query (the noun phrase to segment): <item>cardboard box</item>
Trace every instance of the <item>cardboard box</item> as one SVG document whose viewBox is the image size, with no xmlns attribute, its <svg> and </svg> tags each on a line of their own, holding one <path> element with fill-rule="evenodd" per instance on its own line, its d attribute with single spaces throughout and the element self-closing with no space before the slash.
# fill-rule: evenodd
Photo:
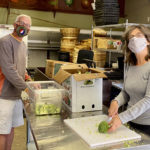
<svg viewBox="0 0 150 150">
<path fill-rule="evenodd" d="M 70 64 L 68 65 L 63 65 L 62 64 L 61 69 L 65 70 L 76 69 L 82 70 L 80 69 L 88 69 L 87 65 L 85 64 L 72 64 L 74 65 Z"/>
<path fill-rule="evenodd" d="M 87 65 L 83 67 L 78 67 L 78 69 L 70 69 L 64 68 L 66 69 L 60 69 L 56 75 L 55 74 L 54 80 L 63 85 L 68 91 L 68 95 L 65 95 L 64 99 L 63 97 L 63 103 L 71 110 L 69 111 L 76 112 L 91 111 L 98 110 L 102 110 L 103 84 L 103 78 L 106 78 L 106 76 L 100 71 L 94 68 L 88 69 Z M 87 72 L 91 72 L 92 73 L 87 73 Z M 68 66 L 71 67 L 71 65 Z"/>
<path fill-rule="evenodd" d="M 118 45 L 121 45 L 122 41 L 121 43 L 121 40 L 117 39 L 113 39 L 104 37 L 95 37 L 94 40 L 94 47 L 97 48 L 110 49 L 114 49 L 114 50 L 118 48 Z"/>
<path fill-rule="evenodd" d="M 53 78 L 54 76 L 58 71 L 62 65 L 70 64 L 74 64 L 73 63 L 60 61 L 52 60 L 46 60 L 46 72 L 45 72 L 48 77 Z"/>
</svg>

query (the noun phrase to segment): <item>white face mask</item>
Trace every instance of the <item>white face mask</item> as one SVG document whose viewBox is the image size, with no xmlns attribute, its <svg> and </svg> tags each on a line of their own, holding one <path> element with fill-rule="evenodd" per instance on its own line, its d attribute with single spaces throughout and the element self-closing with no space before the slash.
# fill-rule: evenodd
<svg viewBox="0 0 150 150">
<path fill-rule="evenodd" d="M 129 40 L 128 48 L 134 53 L 138 53 L 145 49 L 146 45 L 147 47 L 147 42 L 146 38 L 143 37 L 141 38 L 134 37 Z"/>
</svg>

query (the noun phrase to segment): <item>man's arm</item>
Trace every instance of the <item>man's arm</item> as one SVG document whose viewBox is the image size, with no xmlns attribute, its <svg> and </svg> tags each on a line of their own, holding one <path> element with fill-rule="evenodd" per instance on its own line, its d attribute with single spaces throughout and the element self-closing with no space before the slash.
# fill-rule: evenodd
<svg viewBox="0 0 150 150">
<path fill-rule="evenodd" d="M 10 46 L 9 43 L 2 41 L 0 41 L 0 65 L 2 72 L 7 80 L 14 85 L 17 89 L 21 90 L 25 90 L 23 89 L 27 88 L 27 84 L 26 84 L 24 79 L 19 75 L 15 65 L 14 66 L 13 60 L 13 56 L 11 44 Z"/>
</svg>

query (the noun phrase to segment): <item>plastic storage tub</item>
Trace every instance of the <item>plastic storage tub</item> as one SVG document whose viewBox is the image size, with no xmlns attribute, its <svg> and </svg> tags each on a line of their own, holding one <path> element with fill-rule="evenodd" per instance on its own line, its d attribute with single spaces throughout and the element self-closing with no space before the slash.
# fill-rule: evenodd
<svg viewBox="0 0 150 150">
<path fill-rule="evenodd" d="M 33 102 L 35 109 L 35 114 L 38 115 L 55 114 L 60 113 L 62 104 L 62 101 L 65 94 L 65 89 L 60 85 L 54 81 L 36 81 L 32 82 L 28 82 L 29 94 L 29 99 Z"/>
</svg>

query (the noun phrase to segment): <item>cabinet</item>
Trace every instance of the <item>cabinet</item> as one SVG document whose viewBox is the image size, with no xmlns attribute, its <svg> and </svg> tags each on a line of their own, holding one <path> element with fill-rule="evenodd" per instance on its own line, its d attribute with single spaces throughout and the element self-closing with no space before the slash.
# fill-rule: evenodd
<svg viewBox="0 0 150 150">
<path fill-rule="evenodd" d="M 93 10 L 91 6 L 91 2 L 92 4 L 93 0 L 1 0 L 0 3 L 0 7 L 12 8 L 19 9 L 28 9 L 32 10 L 49 11 L 58 12 L 71 13 L 86 14 L 91 15 L 93 14 Z"/>
</svg>

